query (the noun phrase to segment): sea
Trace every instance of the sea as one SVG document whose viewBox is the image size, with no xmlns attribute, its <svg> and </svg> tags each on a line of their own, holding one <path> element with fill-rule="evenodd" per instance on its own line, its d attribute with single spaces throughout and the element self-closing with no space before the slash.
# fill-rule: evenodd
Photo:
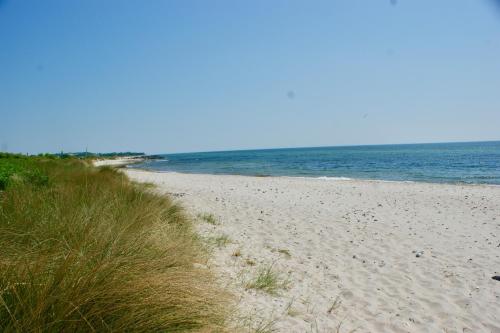
<svg viewBox="0 0 500 333">
<path fill-rule="evenodd" d="M 204 174 L 218 174 L 263 176 L 313 177 L 327 180 L 348 179 L 357 179 L 443 183 L 482 184 L 491 184 L 500 185 L 500 141 L 482 142 L 408 144 L 345 146 L 269 149 L 163 154 L 154 159 L 128 167 L 162 171 Z"/>
</svg>

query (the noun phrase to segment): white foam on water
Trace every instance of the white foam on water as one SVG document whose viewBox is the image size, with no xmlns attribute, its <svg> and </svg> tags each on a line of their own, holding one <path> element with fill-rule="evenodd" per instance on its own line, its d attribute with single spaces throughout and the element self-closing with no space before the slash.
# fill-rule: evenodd
<svg viewBox="0 0 500 333">
<path fill-rule="evenodd" d="M 315 177 L 309 176 L 311 177 L 303 176 L 282 176 L 280 177 L 290 178 L 307 179 L 311 180 L 311 179 L 315 180 L 319 180 L 338 181 L 347 181 L 354 180 L 356 179 L 345 177 L 339 177 L 323 176 Z"/>
<path fill-rule="evenodd" d="M 336 180 L 342 181 L 353 180 L 352 178 L 344 177 L 333 177 L 325 176 L 322 176 L 318 177 L 314 177 L 317 179 L 323 180 L 338 181 Z"/>
</svg>

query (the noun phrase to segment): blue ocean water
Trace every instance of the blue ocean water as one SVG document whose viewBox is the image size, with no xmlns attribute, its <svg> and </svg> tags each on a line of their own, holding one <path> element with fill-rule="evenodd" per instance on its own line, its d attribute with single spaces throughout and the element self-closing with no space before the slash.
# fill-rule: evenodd
<svg viewBox="0 0 500 333">
<path fill-rule="evenodd" d="M 383 145 L 304 148 L 271 149 L 173 154 L 165 154 L 161 160 L 151 160 L 131 167 L 188 173 L 228 174 L 270 176 L 331 177 L 400 181 L 416 181 L 450 183 L 500 184 L 500 141 L 488 142 L 450 143 Z"/>
</svg>

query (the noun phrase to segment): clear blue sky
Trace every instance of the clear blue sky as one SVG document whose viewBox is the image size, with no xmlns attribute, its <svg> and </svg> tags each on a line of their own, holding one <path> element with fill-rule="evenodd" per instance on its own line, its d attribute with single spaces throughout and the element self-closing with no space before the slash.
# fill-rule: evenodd
<svg viewBox="0 0 500 333">
<path fill-rule="evenodd" d="M 500 140 L 500 7 L 487 0 L 454 0 L 232 1 L 160 1 L 90 0 L 28 1 L 0 0 L 0 143 L 3 150 L 31 153 L 65 151 L 141 151 L 150 153 L 281 147 L 391 143 Z"/>
</svg>

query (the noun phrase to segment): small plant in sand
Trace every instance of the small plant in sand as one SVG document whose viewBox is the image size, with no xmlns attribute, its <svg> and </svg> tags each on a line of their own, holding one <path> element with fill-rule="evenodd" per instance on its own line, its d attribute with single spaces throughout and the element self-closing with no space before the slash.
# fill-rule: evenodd
<svg viewBox="0 0 500 333">
<path fill-rule="evenodd" d="M 341 304 L 341 301 L 339 296 L 337 296 L 333 302 L 332 304 L 327 311 L 328 314 L 332 314 Z"/>
<path fill-rule="evenodd" d="M 253 312 L 237 318 L 237 322 L 236 327 L 239 331 L 243 330 L 244 332 L 261 333 L 270 333 L 277 332 L 277 329 L 275 327 L 276 323 L 280 320 L 280 317 L 275 315 L 274 311 L 264 317 L 262 314 L 263 312 L 256 309 Z"/>
<path fill-rule="evenodd" d="M 262 320 L 256 324 L 254 328 L 253 328 L 255 333 L 271 333 L 276 332 L 275 325 L 277 321 L 277 319 L 273 318 L 265 320 Z"/>
<path fill-rule="evenodd" d="M 218 224 L 216 217 L 213 214 L 209 213 L 204 213 L 202 214 L 198 214 L 198 218 L 204 221 L 209 224 L 216 225 Z"/>
<path fill-rule="evenodd" d="M 240 257 L 241 255 L 241 251 L 239 248 L 235 250 L 232 254 L 233 257 Z"/>
<path fill-rule="evenodd" d="M 154 183 L 148 182 L 130 182 L 134 184 L 134 186 L 138 187 L 144 190 L 151 190 L 156 188 L 156 185 Z"/>
<path fill-rule="evenodd" d="M 287 258 L 291 258 L 291 254 L 290 254 L 289 250 L 285 249 L 279 249 L 278 251 L 279 253 L 284 255 Z"/>
<path fill-rule="evenodd" d="M 245 261 L 245 263 L 249 266 L 254 266 L 256 265 L 255 261 L 249 258 L 248 257 Z"/>
<path fill-rule="evenodd" d="M 272 265 L 262 267 L 258 270 L 257 275 L 250 281 L 246 284 L 246 288 L 260 290 L 272 295 L 276 295 L 280 292 L 278 291 L 288 288 L 289 284 L 289 280 L 281 277 L 280 273 L 275 270 Z"/>
<path fill-rule="evenodd" d="M 300 315 L 300 313 L 298 310 L 293 307 L 294 299 L 292 298 L 288 303 L 285 309 L 287 315 L 293 317 Z"/>
<path fill-rule="evenodd" d="M 228 235 L 224 234 L 222 234 L 218 236 L 214 238 L 213 237 L 213 241 L 217 247 L 223 247 L 231 243 L 231 241 Z"/>
</svg>

